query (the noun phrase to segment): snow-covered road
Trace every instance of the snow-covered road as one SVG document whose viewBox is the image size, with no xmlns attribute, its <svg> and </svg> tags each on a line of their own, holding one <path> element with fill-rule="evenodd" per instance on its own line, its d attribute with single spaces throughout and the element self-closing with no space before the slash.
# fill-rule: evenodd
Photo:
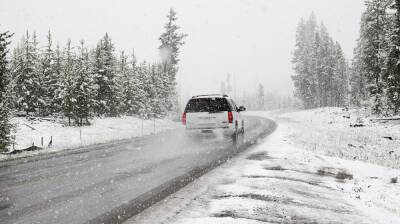
<svg viewBox="0 0 400 224">
<path fill-rule="evenodd" d="M 127 140 L 84 148 L 64 151 L 58 153 L 0 162 L 0 223 L 113 223 L 120 222 L 167 196 L 227 159 L 240 150 L 234 149 L 230 140 L 207 138 L 194 142 L 185 140 L 182 129 L 169 132 L 132 140 Z M 272 121 L 258 117 L 247 117 L 246 146 L 256 142 L 258 138 L 273 131 L 276 126 Z"/>
<path fill-rule="evenodd" d="M 280 223 L 293 224 L 316 223 L 323 224 L 332 223 L 355 224 L 368 223 L 395 224 L 400 223 L 398 200 L 400 196 L 398 185 L 389 182 L 391 177 L 400 175 L 399 170 L 389 168 L 358 161 L 345 160 L 333 157 L 324 156 L 310 151 L 306 151 L 290 143 L 287 137 L 291 130 L 290 126 L 280 123 L 277 130 L 258 145 L 212 171 L 138 215 L 129 220 L 127 224 L 140 223 L 148 224 L 153 223 L 173 224 L 180 223 L 194 224 L 199 223 L 215 224 L 232 223 Z"/>
</svg>

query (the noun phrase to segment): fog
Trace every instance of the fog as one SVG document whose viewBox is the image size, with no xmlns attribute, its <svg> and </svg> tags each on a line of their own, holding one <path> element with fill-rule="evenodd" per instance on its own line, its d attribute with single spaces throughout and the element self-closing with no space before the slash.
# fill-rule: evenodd
<svg viewBox="0 0 400 224">
<path fill-rule="evenodd" d="M 70 37 L 75 45 L 82 38 L 91 46 L 95 45 L 105 32 L 109 33 L 115 44 L 118 51 L 123 50 L 130 52 L 134 49 L 139 60 L 155 61 L 160 59 L 157 49 L 159 44 L 158 37 L 162 32 L 168 10 L 171 6 L 177 11 L 182 33 L 187 33 L 186 44 L 181 50 L 180 70 L 178 76 L 179 91 L 185 97 L 195 94 L 219 91 L 221 80 L 225 79 L 228 73 L 232 75 L 236 95 L 253 91 L 258 83 L 264 84 L 266 91 L 272 91 L 287 95 L 293 92 L 290 76 L 293 74 L 290 61 L 294 46 L 296 26 L 301 17 L 308 17 L 313 11 L 319 20 L 323 20 L 333 38 L 340 42 L 348 59 L 352 58 L 352 53 L 358 34 L 359 22 L 363 6 L 363 0 L 307 0 L 303 1 L 293 0 L 226 0 L 220 1 L 206 0 L 180 1 L 176 0 L 122 1 L 112 1 L 98 0 L 84 1 L 70 0 L 66 1 L 38 0 L 34 1 L 10 0 L 0 0 L 0 13 L 1 29 L 9 30 L 14 33 L 13 44 L 18 41 L 27 29 L 38 32 L 40 42 L 44 43 L 47 32 L 50 28 L 55 38 L 62 46 Z"/>
</svg>

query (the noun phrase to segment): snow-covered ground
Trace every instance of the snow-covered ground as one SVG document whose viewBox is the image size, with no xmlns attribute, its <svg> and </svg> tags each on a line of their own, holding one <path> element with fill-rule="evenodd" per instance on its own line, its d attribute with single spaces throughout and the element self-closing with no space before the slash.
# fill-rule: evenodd
<svg viewBox="0 0 400 224">
<path fill-rule="evenodd" d="M 400 170 L 360 161 L 356 161 L 327 156 L 320 153 L 325 151 L 312 151 L 301 148 L 305 145 L 298 145 L 291 134 L 294 128 L 290 123 L 280 122 L 277 131 L 267 138 L 257 146 L 219 167 L 135 217 L 126 222 L 129 223 L 279 223 L 400 223 L 400 183 L 391 183 L 393 177 L 400 177 Z"/>
<path fill-rule="evenodd" d="M 378 121 L 369 115 L 367 111 L 353 109 L 348 111 L 341 108 L 319 108 L 321 109 L 308 110 L 277 115 L 276 118 L 279 122 L 289 125 L 291 128 L 288 133 L 288 137 L 293 143 L 302 148 L 312 151 L 318 152 L 330 156 L 338 157 L 353 160 L 358 160 L 394 168 L 400 168 L 400 120 L 389 121 L 391 120 Z M 353 127 L 359 125 L 364 125 L 360 127 Z"/>
<path fill-rule="evenodd" d="M 0 160 L 11 158 L 20 157 L 52 152 L 96 144 L 143 136 L 168 130 L 176 128 L 179 124 L 168 119 L 144 120 L 134 117 L 127 116 L 116 118 L 95 118 L 90 126 L 77 127 L 65 126 L 62 122 L 42 119 L 29 120 L 25 118 L 13 118 L 12 122 L 16 125 L 16 131 L 15 135 L 16 139 L 15 149 L 24 149 L 34 145 L 42 148 L 42 137 L 43 139 L 43 150 L 29 152 L 25 152 L 14 155 L 4 155 L 0 154 Z M 52 148 L 47 147 L 52 137 Z"/>
</svg>

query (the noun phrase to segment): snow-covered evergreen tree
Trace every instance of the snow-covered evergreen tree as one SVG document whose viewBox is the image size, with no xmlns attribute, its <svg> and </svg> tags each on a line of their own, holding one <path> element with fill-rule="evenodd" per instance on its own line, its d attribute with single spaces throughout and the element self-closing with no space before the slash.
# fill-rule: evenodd
<svg viewBox="0 0 400 224">
<path fill-rule="evenodd" d="M 302 19 L 298 25 L 296 39 L 296 47 L 293 56 L 293 62 L 295 74 L 292 78 L 295 86 L 295 94 L 303 103 L 304 108 L 344 105 L 347 100 L 348 81 L 347 72 L 347 64 L 339 44 L 333 41 L 323 23 L 318 27 L 316 18 L 313 13 L 307 21 Z"/>
<path fill-rule="evenodd" d="M 141 84 L 142 83 L 138 76 L 138 69 L 136 58 L 134 52 L 132 53 L 130 61 L 128 61 L 128 56 L 125 55 L 124 51 L 122 51 L 119 59 L 118 68 L 118 72 L 121 77 L 121 84 L 122 96 L 121 94 L 122 101 L 121 108 L 122 112 L 128 115 L 139 115 L 140 108 L 144 107 L 143 106 L 143 99 L 144 95 L 143 88 Z"/>
<path fill-rule="evenodd" d="M 141 104 L 137 104 L 140 105 L 138 113 L 140 117 L 148 119 L 148 118 L 152 118 L 153 114 L 152 112 L 151 97 L 150 99 L 152 88 L 152 80 L 150 75 L 149 66 L 147 62 L 143 61 L 138 68 L 137 76 L 137 80 L 139 80 L 140 84 L 140 91 L 143 95 L 138 99 L 140 103 Z"/>
<path fill-rule="evenodd" d="M 311 68 L 317 63 L 313 62 L 313 57 L 315 61 L 315 57 L 313 55 L 313 48 L 315 40 L 316 34 L 316 29 L 317 23 L 314 14 L 312 14 L 308 21 L 301 19 L 300 23 L 298 24 L 296 36 L 296 45 L 292 60 L 293 66 L 295 73 L 292 78 L 294 82 L 295 90 L 295 94 L 303 103 L 305 108 L 310 108 L 315 107 L 315 102 L 314 98 L 316 94 L 316 86 L 312 71 L 316 69 Z"/>
<path fill-rule="evenodd" d="M 139 115 L 139 116 L 144 117 L 144 113 L 146 105 L 146 99 L 145 82 L 144 78 L 146 78 L 147 77 L 142 74 L 142 65 L 137 65 L 137 60 L 135 55 L 133 51 L 132 53 L 130 62 L 131 66 L 130 73 L 129 77 L 131 78 L 131 83 L 129 83 L 129 90 L 125 96 L 125 97 L 129 98 L 130 102 L 130 111 L 132 114 Z"/>
<path fill-rule="evenodd" d="M 334 100 L 335 92 L 335 88 L 340 88 L 338 79 L 334 79 L 339 75 L 334 72 L 335 64 L 335 48 L 334 43 L 327 30 L 324 24 L 321 23 L 319 31 L 321 39 L 321 44 L 319 52 L 319 59 L 321 60 L 319 64 L 319 72 L 317 75 L 319 76 L 318 83 L 320 99 L 319 106 L 334 106 L 335 104 Z"/>
<path fill-rule="evenodd" d="M 53 55 L 54 56 L 52 72 L 52 76 L 50 80 L 49 93 L 48 92 L 51 104 L 50 109 L 50 110 L 52 114 L 57 113 L 62 113 L 63 111 L 63 92 L 64 88 L 63 71 L 63 54 L 60 48 L 59 44 L 57 44 L 56 48 Z"/>
<path fill-rule="evenodd" d="M 32 98 L 34 99 L 35 103 L 35 107 L 36 115 L 40 116 L 44 116 L 46 115 L 45 110 L 46 112 L 46 89 L 44 85 L 43 86 L 44 78 L 43 74 L 44 75 L 41 70 L 41 51 L 40 53 L 38 38 L 36 32 L 33 32 L 32 39 L 32 48 L 33 46 L 32 52 L 34 68 L 33 73 L 33 79 L 35 82 L 35 88 L 33 89 L 33 93 Z"/>
<path fill-rule="evenodd" d="M 171 8 L 167 16 L 167 22 L 164 27 L 165 31 L 160 35 L 159 39 L 161 43 L 159 47 L 160 52 L 162 59 L 163 75 L 168 77 L 169 83 L 168 85 L 169 93 L 168 95 L 164 96 L 167 100 L 167 109 L 172 110 L 177 107 L 176 84 L 176 75 L 178 71 L 179 54 L 181 46 L 185 43 L 183 40 L 187 35 L 179 32 L 180 27 L 176 23 L 177 19 L 176 12 Z"/>
<path fill-rule="evenodd" d="M 366 102 L 368 98 L 367 85 L 367 79 L 364 70 L 365 69 L 362 62 L 362 40 L 360 37 L 357 41 L 357 45 L 355 49 L 354 50 L 354 58 L 353 56 L 350 72 L 350 76 L 349 80 L 350 84 L 350 102 L 351 104 L 359 107 Z M 364 27 L 359 28 L 362 30 L 363 28 Z M 363 26 L 363 24 L 360 25 Z"/>
<path fill-rule="evenodd" d="M 153 118 L 158 117 L 162 110 L 160 107 L 161 102 L 160 101 L 160 93 L 161 85 L 159 77 L 159 74 L 157 73 L 157 69 L 155 64 L 149 64 L 148 67 L 148 73 L 149 71 L 148 78 L 149 78 L 148 82 L 150 86 L 148 93 L 149 100 L 151 108 L 151 113 L 148 115 Z"/>
<path fill-rule="evenodd" d="M 75 120 L 77 125 L 81 126 L 90 124 L 88 119 L 91 118 L 92 114 L 91 110 L 94 102 L 93 99 L 94 87 L 93 80 L 91 74 L 91 70 L 88 50 L 85 46 L 84 41 L 82 40 L 78 49 L 79 53 L 76 59 L 75 68 L 75 76 L 73 90 L 74 103 L 73 108 L 73 116 Z"/>
<path fill-rule="evenodd" d="M 39 74 L 40 78 L 40 97 L 41 101 L 40 106 L 40 112 L 42 116 L 45 116 L 54 113 L 54 106 L 52 103 L 52 99 L 54 99 L 54 87 L 59 81 L 58 77 L 55 76 L 55 72 L 53 71 L 54 65 L 54 53 L 52 47 L 52 38 L 49 30 L 47 37 L 47 45 L 44 51 L 40 56 L 39 60 L 40 60 Z"/>
<path fill-rule="evenodd" d="M 71 121 L 74 117 L 74 104 L 76 103 L 76 99 L 74 93 L 75 70 L 76 58 L 71 45 L 71 40 L 68 40 L 67 45 L 63 52 L 62 75 L 63 79 L 62 86 L 62 105 L 64 116 L 68 118 L 68 125 L 72 125 Z"/>
<path fill-rule="evenodd" d="M 130 115 L 139 115 L 146 118 L 156 117 L 163 117 L 177 105 L 177 99 L 175 90 L 178 67 L 180 47 L 184 44 L 183 39 L 186 35 L 179 32 L 179 28 L 176 24 L 176 13 L 171 9 L 167 17 L 168 21 L 165 27 L 165 32 L 158 37 L 161 43 L 159 47 L 162 57 L 162 62 L 137 64 L 134 54 L 130 63 L 124 54 L 117 60 L 113 43 L 107 33 L 98 43 L 95 49 L 89 50 L 81 43 L 78 56 L 74 51 L 70 39 L 62 51 L 58 44 L 55 49 L 50 31 L 47 36 L 47 44 L 40 48 L 35 32 L 32 37 L 28 32 L 14 50 L 11 56 L 10 71 L 12 78 L 9 86 L 14 94 L 9 100 L 13 108 L 31 115 L 44 116 L 62 114 L 68 119 L 68 124 L 72 125 L 71 121 L 75 120 L 77 125 L 81 125 L 88 121 L 92 114 L 100 116 L 118 116 L 123 113 Z"/>
<path fill-rule="evenodd" d="M 98 44 L 95 51 L 94 56 L 94 60 L 93 69 L 95 81 L 98 87 L 98 90 L 96 94 L 96 107 L 95 111 L 98 115 L 107 116 L 118 116 L 120 111 L 120 105 L 121 99 L 119 95 L 119 91 L 120 89 L 117 77 L 116 70 L 116 59 L 114 53 L 114 46 L 110 38 L 107 33 L 104 37 Z"/>
<path fill-rule="evenodd" d="M 23 53 L 19 43 L 13 50 L 12 50 L 9 69 L 10 83 L 9 82 L 10 90 L 9 105 L 13 110 L 17 110 L 19 109 L 18 100 L 20 95 L 17 91 L 17 83 L 16 85 L 18 75 L 21 71 L 20 67 L 22 63 L 22 56 L 21 56 Z"/>
<path fill-rule="evenodd" d="M 372 101 L 372 111 L 375 113 L 382 113 L 384 106 L 384 84 L 382 81 L 382 66 L 386 59 L 388 46 L 387 39 L 388 26 L 390 22 L 387 12 L 390 2 L 387 0 L 368 0 L 366 3 L 366 10 L 363 17 L 362 24 L 362 29 L 360 34 L 361 48 L 361 62 L 363 67 L 363 71 L 367 80 L 367 89 Z"/>
<path fill-rule="evenodd" d="M 334 74 L 332 82 L 333 82 L 333 86 L 331 86 L 332 94 L 332 104 L 330 105 L 337 106 L 348 106 L 349 86 L 349 71 L 348 64 L 344 56 L 344 54 L 340 45 L 337 41 L 334 46 L 333 63 L 334 61 L 333 74 Z"/>
<path fill-rule="evenodd" d="M 128 57 L 125 55 L 124 51 L 122 51 L 118 61 L 118 69 L 117 71 L 120 77 L 120 82 L 122 94 L 121 111 L 122 112 L 126 114 L 130 115 L 134 114 L 132 110 L 132 99 L 134 94 L 133 83 L 133 74 L 130 70 L 128 61 Z"/>
<path fill-rule="evenodd" d="M 35 39 L 32 42 L 30 36 L 28 32 L 27 32 L 25 37 L 23 37 L 22 42 L 22 49 L 21 53 L 18 58 L 18 67 L 15 73 L 15 79 L 17 98 L 17 104 L 18 109 L 25 111 L 27 115 L 32 112 L 36 113 L 38 109 L 39 101 L 40 80 L 38 74 L 39 74 L 37 68 L 38 68 L 37 43 Z"/>
<path fill-rule="evenodd" d="M 386 92 L 388 103 L 389 108 L 391 113 L 398 114 L 400 111 L 400 0 L 395 0 L 391 8 L 395 10 L 394 20 L 393 23 L 393 27 L 390 32 L 389 45 L 389 49 L 388 56 L 386 62 L 386 70 L 384 75 L 384 79 L 387 87 Z"/>
<path fill-rule="evenodd" d="M 9 70 L 7 55 L 9 51 L 7 47 L 10 43 L 9 39 L 12 35 L 8 32 L 0 33 L 0 151 L 7 151 L 8 147 L 9 147 L 13 140 L 11 134 L 12 125 L 10 122 L 10 107 L 8 99 L 9 95 L 9 89 L 8 85 L 10 81 L 9 73 L 8 68 Z"/>
<path fill-rule="evenodd" d="M 160 118 L 165 116 L 169 110 L 168 105 L 168 99 L 164 96 L 170 94 L 170 90 L 168 85 L 169 81 L 168 77 L 163 72 L 163 67 L 159 64 L 154 63 L 149 66 L 149 70 L 150 74 L 149 74 L 151 86 L 150 91 L 151 106 L 153 117 Z"/>
</svg>

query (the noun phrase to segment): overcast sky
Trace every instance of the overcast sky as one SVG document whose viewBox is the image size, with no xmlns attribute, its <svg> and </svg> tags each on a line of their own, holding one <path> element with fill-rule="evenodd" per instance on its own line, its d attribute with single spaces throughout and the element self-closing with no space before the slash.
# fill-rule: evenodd
<svg viewBox="0 0 400 224">
<path fill-rule="evenodd" d="M 186 39 L 186 44 L 182 49 L 180 68 L 178 79 L 181 92 L 186 95 L 219 91 L 221 80 L 225 79 L 227 72 L 235 76 L 237 95 L 255 90 L 258 83 L 262 83 L 267 91 L 273 91 L 283 94 L 291 94 L 293 86 L 290 77 L 293 73 L 290 62 L 294 46 L 296 27 L 301 17 L 307 18 L 313 10 L 319 20 L 323 20 L 333 38 L 340 42 L 348 59 L 351 59 L 359 29 L 359 21 L 364 8 L 363 0 L 170 0 L 147 0 L 143 1 L 125 0 L 0 0 L 0 30 L 9 30 L 15 33 L 13 41 L 18 41 L 27 29 L 38 32 L 40 42 L 44 45 L 46 32 L 51 29 L 56 41 L 63 45 L 69 37 L 76 44 L 83 38 L 91 47 L 108 31 L 118 51 L 123 50 L 130 52 L 133 47 L 139 60 L 155 61 L 159 58 L 157 48 L 159 44 L 158 37 L 162 31 L 168 9 L 172 7 L 178 12 L 178 23 L 182 28 L 181 30 L 189 35 Z"/>
</svg>

